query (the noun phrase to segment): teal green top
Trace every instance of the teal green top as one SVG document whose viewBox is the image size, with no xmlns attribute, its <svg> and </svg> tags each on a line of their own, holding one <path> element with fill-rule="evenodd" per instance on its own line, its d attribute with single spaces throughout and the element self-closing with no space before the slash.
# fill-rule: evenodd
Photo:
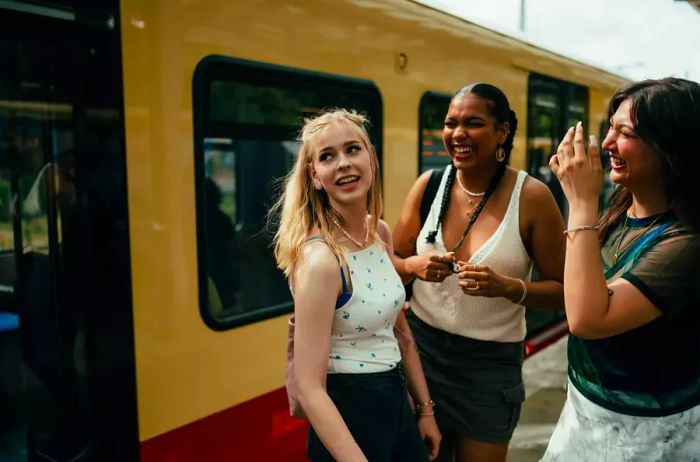
<svg viewBox="0 0 700 462">
<path fill-rule="evenodd" d="M 661 316 L 642 326 L 609 338 L 588 341 L 570 334 L 568 346 L 569 376 L 576 389 L 592 401 L 610 410 L 629 415 L 644 416 L 662 416 L 681 412 L 700 404 L 700 236 L 682 225 L 671 212 L 665 214 L 639 219 L 629 218 L 623 227 L 624 215 L 615 225 L 601 249 L 603 267 L 608 283 L 621 277 L 631 283 L 662 312 Z M 613 258 L 622 232 L 622 251 L 616 264 Z"/>
</svg>

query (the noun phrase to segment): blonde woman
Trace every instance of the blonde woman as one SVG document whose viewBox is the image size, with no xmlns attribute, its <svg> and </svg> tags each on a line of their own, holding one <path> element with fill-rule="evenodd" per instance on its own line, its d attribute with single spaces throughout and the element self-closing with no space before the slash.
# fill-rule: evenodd
<svg viewBox="0 0 700 462">
<path fill-rule="evenodd" d="M 338 109 L 305 121 L 300 138 L 301 144 L 295 165 L 287 178 L 284 193 L 273 212 L 280 211 L 280 226 L 275 238 L 275 254 L 279 266 L 289 279 L 295 302 L 295 373 L 299 399 L 310 424 L 307 453 L 312 461 L 423 461 L 437 457 L 440 437 L 420 361 L 414 348 L 401 349 L 393 331 L 398 330 L 412 340 L 401 309 L 405 296 L 401 279 L 392 266 L 393 245 L 389 227 L 379 219 L 382 207 L 378 160 L 365 128 L 366 118 L 354 112 Z M 416 418 L 409 409 L 407 387 L 418 405 Z"/>
</svg>

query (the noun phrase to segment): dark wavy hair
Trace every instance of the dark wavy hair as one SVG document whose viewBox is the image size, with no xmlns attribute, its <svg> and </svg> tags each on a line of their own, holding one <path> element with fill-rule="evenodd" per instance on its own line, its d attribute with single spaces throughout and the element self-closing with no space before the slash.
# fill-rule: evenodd
<svg viewBox="0 0 700 462">
<path fill-rule="evenodd" d="M 685 79 L 669 77 L 661 79 L 651 79 L 633 83 L 619 89 L 612 98 L 608 106 L 608 117 L 611 118 L 623 101 L 630 100 L 630 114 L 635 131 L 640 138 L 647 143 L 660 160 L 663 167 L 662 180 L 666 197 L 681 222 L 700 233 L 700 212 L 693 199 L 697 194 L 698 173 L 700 173 L 700 146 L 696 137 L 700 130 L 700 84 Z M 612 225 L 632 204 L 632 194 L 626 187 L 619 185 L 611 196 L 610 204 L 600 219 L 600 236 L 601 244 L 606 239 Z"/>
</svg>

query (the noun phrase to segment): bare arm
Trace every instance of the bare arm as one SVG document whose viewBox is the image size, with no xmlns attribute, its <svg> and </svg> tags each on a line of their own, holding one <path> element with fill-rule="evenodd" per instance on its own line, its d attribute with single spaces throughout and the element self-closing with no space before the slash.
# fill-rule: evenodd
<svg viewBox="0 0 700 462">
<path fill-rule="evenodd" d="M 335 302 L 341 289 L 340 273 L 337 260 L 327 246 L 321 243 L 310 243 L 304 247 L 305 257 L 302 265 L 295 273 L 295 313 L 296 323 L 294 349 L 295 372 L 300 402 L 311 424 L 322 442 L 336 460 L 352 462 L 368 461 L 352 436 L 336 407 L 328 395 L 325 387 Z"/>
<path fill-rule="evenodd" d="M 400 312 L 395 322 L 394 333 L 398 341 L 405 370 L 409 389 L 415 403 L 430 403 L 430 396 L 417 348 L 404 313 Z M 433 405 L 429 405 L 419 412 L 419 418 L 418 425 L 421 436 L 428 445 L 430 450 L 430 460 L 437 458 L 441 437 L 434 415 Z M 393 245 L 391 232 L 387 224 L 381 221 L 379 232 L 384 242 L 389 255 L 393 254 Z"/>
<path fill-rule="evenodd" d="M 428 171 L 421 175 L 411 189 L 404 203 L 399 220 L 394 229 L 395 240 L 392 261 L 404 284 L 406 284 L 415 278 L 433 282 L 440 281 L 452 273 L 451 264 L 454 259 L 453 254 L 449 252 L 443 256 L 437 252 L 433 255 L 416 256 L 416 242 L 421 229 L 420 220 L 420 204 L 432 172 Z M 438 276 L 437 270 L 441 270 Z"/>
<path fill-rule="evenodd" d="M 607 284 L 603 272 L 597 233 L 590 231 L 578 231 L 568 234 L 566 249 L 566 261 L 564 273 L 564 293 L 567 316 L 571 332 L 580 337 L 592 339 L 609 337 L 643 325 L 660 316 L 661 312 L 635 287 L 627 281 L 617 280 L 610 285 L 614 295 L 609 297 Z M 598 145 L 592 138 L 587 154 L 583 140 L 583 128 L 579 125 L 576 129 L 567 133 L 550 165 L 561 183 L 570 205 L 568 229 L 592 225 L 597 222 L 598 200 L 602 179 L 602 169 Z"/>
<path fill-rule="evenodd" d="M 523 303 L 526 307 L 555 310 L 564 310 L 564 299 L 563 278 L 565 254 L 565 240 L 562 234 L 564 227 L 563 218 L 549 189 L 542 183 L 529 177 L 523 189 L 523 208 L 529 211 L 533 211 L 530 228 L 529 250 L 539 274 L 539 281 L 527 283 L 527 296 Z M 515 291 L 519 297 L 522 293 L 522 287 Z"/>
</svg>

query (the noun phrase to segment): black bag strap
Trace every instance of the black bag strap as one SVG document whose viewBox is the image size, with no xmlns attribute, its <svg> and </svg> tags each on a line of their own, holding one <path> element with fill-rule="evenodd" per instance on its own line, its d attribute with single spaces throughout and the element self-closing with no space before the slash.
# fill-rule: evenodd
<svg viewBox="0 0 700 462">
<path fill-rule="evenodd" d="M 446 167 L 440 167 L 442 168 L 432 169 L 429 180 L 420 202 L 420 228 L 422 228 L 426 221 L 437 192 L 440 182 L 445 171 Z"/>
<path fill-rule="evenodd" d="M 429 180 L 420 202 L 420 224 L 419 233 L 426 221 L 433 202 L 435 198 L 443 175 L 445 171 L 446 167 L 441 167 L 443 168 L 432 169 Z M 411 281 L 405 286 L 406 294 L 406 300 L 410 300 L 412 296 L 412 289 L 413 281 Z"/>
</svg>

